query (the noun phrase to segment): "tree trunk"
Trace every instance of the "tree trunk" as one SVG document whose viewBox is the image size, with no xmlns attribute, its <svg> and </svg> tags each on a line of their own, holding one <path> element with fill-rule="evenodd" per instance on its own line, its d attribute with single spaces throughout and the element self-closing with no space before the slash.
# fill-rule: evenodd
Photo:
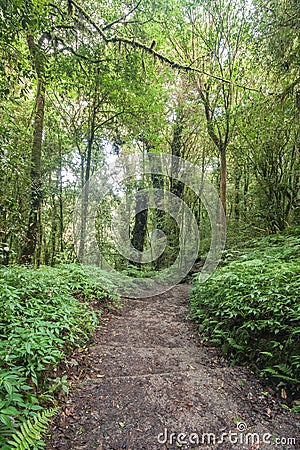
<svg viewBox="0 0 300 450">
<path fill-rule="evenodd" d="M 144 196 L 141 199 L 137 198 L 135 209 L 136 209 L 135 220 L 132 232 L 131 244 L 137 251 L 143 252 L 144 247 L 147 234 L 148 216 L 148 209 L 149 193 L 146 193 L 146 200 Z M 152 147 L 151 143 L 145 139 L 144 142 L 146 153 L 148 153 Z M 143 175 L 141 183 L 137 190 L 137 194 L 138 196 L 138 191 L 143 189 L 144 184 L 145 180 Z M 140 257 L 139 261 L 131 261 L 138 267 L 140 267 L 142 262 L 142 258 Z M 146 205 L 146 209 L 142 210 L 140 209 Z M 146 161 L 143 159 L 144 163 Z"/>
<path fill-rule="evenodd" d="M 220 158 L 220 165 L 221 169 L 220 178 L 220 197 L 222 206 L 226 216 L 227 174 L 227 147 L 229 142 L 230 132 L 230 126 L 229 117 L 230 116 L 226 115 L 226 131 L 223 137 L 221 131 L 218 126 L 213 124 L 213 121 L 215 108 L 212 108 L 211 103 L 209 100 L 209 94 L 208 90 L 204 95 L 201 86 L 200 89 L 198 88 L 200 96 L 204 106 L 206 119 L 207 123 L 207 130 L 210 137 L 212 141 L 219 150 Z M 229 110 L 229 99 L 228 97 L 225 108 L 227 113 Z"/>
<path fill-rule="evenodd" d="M 235 180 L 234 187 L 235 185 L 234 202 L 234 217 L 237 222 L 239 222 L 240 218 L 240 183 L 241 175 L 236 173 L 235 176 Z"/>
<path fill-rule="evenodd" d="M 92 115 L 90 125 L 90 130 L 87 149 L 86 167 L 84 180 L 85 184 L 83 191 L 82 207 L 81 224 L 80 241 L 78 257 L 81 262 L 84 257 L 85 251 L 86 229 L 86 225 L 88 209 L 89 193 L 89 188 L 88 183 L 90 179 L 91 168 L 92 156 L 92 148 L 94 140 L 95 134 L 95 130 L 97 111 L 96 100 L 94 100 L 93 107 Z"/>
<path fill-rule="evenodd" d="M 180 161 L 175 158 L 183 158 L 183 149 L 182 136 L 184 127 L 183 124 L 183 116 L 180 110 L 174 126 L 173 137 L 171 144 L 171 150 L 173 158 L 172 163 L 172 167 L 170 179 L 170 192 L 180 199 L 183 199 L 184 188 L 184 184 L 177 179 L 180 169 Z M 170 218 L 167 222 L 168 232 L 167 243 L 169 252 L 167 252 L 165 260 L 168 258 L 167 263 L 172 265 L 179 253 L 181 244 L 180 239 L 179 225 L 174 219 Z M 178 217 L 183 222 L 183 210 L 178 212 Z"/>
<path fill-rule="evenodd" d="M 160 173 L 151 173 L 151 177 L 152 187 L 159 190 L 160 192 L 161 205 L 162 209 L 156 209 L 155 216 L 155 228 L 162 231 L 167 235 L 169 230 L 166 230 L 165 221 L 166 223 L 166 216 L 164 210 L 165 199 L 164 197 L 165 187 L 165 183 L 164 176 Z M 155 268 L 158 270 L 164 266 L 165 254 L 163 253 L 158 259 L 154 261 Z M 146 150 L 148 154 L 153 147 L 150 142 L 146 142 Z M 158 170 L 162 170 L 161 164 Z"/>
<path fill-rule="evenodd" d="M 148 209 L 144 209 L 136 214 L 135 217 L 135 221 L 132 233 L 132 236 L 131 243 L 133 247 L 141 252 L 143 252 L 147 231 L 148 211 Z M 137 200 L 136 207 L 136 211 L 139 211 L 141 205 L 139 200 Z M 134 263 L 138 266 L 140 266 L 142 261 L 141 260 L 137 262 Z M 144 198 L 142 201 L 144 205 Z"/>
<path fill-rule="evenodd" d="M 39 52 L 32 35 L 28 33 L 27 38 L 27 43 L 38 80 L 35 104 L 33 131 L 33 140 L 31 150 L 31 164 L 30 175 L 31 183 L 30 206 L 28 226 L 25 237 L 25 241 L 21 250 L 21 263 L 33 263 L 36 249 L 38 243 L 37 262 L 38 265 L 40 261 L 41 249 L 41 236 L 42 230 L 41 226 L 42 206 L 42 191 L 41 168 L 41 154 L 43 131 L 45 99 L 45 83 L 43 75 L 43 69 L 42 56 Z"/>
<path fill-rule="evenodd" d="M 41 151 L 44 116 L 44 110 L 45 88 L 43 80 L 39 78 L 36 97 L 36 108 L 34 118 L 34 126 L 33 141 L 31 151 L 31 166 L 30 175 L 31 183 L 30 206 L 28 226 L 25 238 L 25 242 L 21 251 L 21 263 L 29 263 L 33 262 L 37 243 L 41 246 L 41 241 L 40 237 L 41 233 L 42 196 L 41 165 Z M 38 254 L 40 254 L 41 250 L 39 247 Z"/>
<path fill-rule="evenodd" d="M 59 169 L 58 174 L 59 194 L 59 242 L 59 246 L 60 252 L 63 252 L 64 248 L 63 237 L 64 224 L 63 205 L 63 189 L 62 168 L 62 153 L 61 142 L 59 145 Z"/>
<path fill-rule="evenodd" d="M 164 208 L 165 199 L 164 198 L 164 194 L 165 186 L 164 179 L 162 174 L 153 174 L 152 172 L 151 177 L 152 185 L 154 189 L 156 189 L 160 190 L 160 196 L 162 203 L 162 208 Z M 166 218 L 165 213 L 163 209 L 157 209 L 155 215 L 155 228 L 162 231 L 167 235 L 167 232 L 165 224 Z M 156 269 L 158 270 L 162 267 L 164 266 L 165 257 L 164 252 L 154 263 Z"/>
<path fill-rule="evenodd" d="M 220 195 L 221 203 L 223 207 L 225 215 L 226 215 L 226 200 L 227 180 L 227 170 L 226 151 L 226 147 L 221 146 L 220 150 L 221 166 L 221 170 L 220 191 Z"/>
<path fill-rule="evenodd" d="M 173 156 L 180 158 L 182 157 L 182 137 L 183 129 L 182 118 L 180 114 L 176 121 L 174 128 L 173 134 L 173 138 L 171 144 L 171 151 Z M 177 179 L 179 168 L 178 163 L 176 159 L 172 160 L 172 172 L 170 180 L 170 191 L 179 198 L 182 198 L 183 191 L 185 186 Z"/>
</svg>

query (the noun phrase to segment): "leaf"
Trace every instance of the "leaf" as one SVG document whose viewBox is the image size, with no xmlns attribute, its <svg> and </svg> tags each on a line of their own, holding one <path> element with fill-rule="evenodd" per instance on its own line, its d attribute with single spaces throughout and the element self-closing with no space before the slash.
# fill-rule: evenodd
<svg viewBox="0 0 300 450">
<path fill-rule="evenodd" d="M 261 351 L 260 354 L 268 356 L 271 358 L 273 357 L 273 354 L 269 352 L 263 351 Z"/>
<path fill-rule="evenodd" d="M 5 408 L 0 411 L 0 414 L 4 414 L 12 416 L 18 416 L 20 413 L 16 408 L 12 406 L 9 406 Z"/>
<path fill-rule="evenodd" d="M 5 388 L 8 393 L 8 394 L 12 395 L 13 391 L 13 387 L 12 386 L 10 382 L 9 384 L 9 382 L 5 380 L 3 383 L 3 384 Z"/>
<path fill-rule="evenodd" d="M 282 388 L 281 391 L 281 396 L 283 399 L 287 399 L 287 394 L 284 388 Z"/>
<path fill-rule="evenodd" d="M 58 412 L 59 408 L 53 408 L 37 414 L 32 420 L 28 420 L 22 423 L 20 429 L 15 432 L 11 437 L 12 438 L 8 442 L 14 450 L 29 450 L 33 447 L 36 448 L 40 448 L 44 447 L 44 443 L 41 440 L 41 435 L 46 432 L 49 422 L 50 418 L 54 416 Z"/>
</svg>

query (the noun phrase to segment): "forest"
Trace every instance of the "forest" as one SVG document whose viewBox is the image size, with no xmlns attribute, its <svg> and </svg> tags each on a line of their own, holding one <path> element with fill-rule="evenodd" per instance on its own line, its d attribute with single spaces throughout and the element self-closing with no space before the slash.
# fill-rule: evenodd
<svg viewBox="0 0 300 450">
<path fill-rule="evenodd" d="M 51 417 L 58 413 L 60 395 L 68 395 L 70 384 L 67 375 L 57 376 L 55 370 L 77 350 L 88 346 L 104 312 L 122 308 L 122 297 L 149 297 L 144 288 L 157 295 L 180 282 L 190 282 L 189 316 L 206 342 L 220 349 L 230 363 L 246 366 L 273 387 L 284 409 L 294 415 L 300 411 L 300 89 L 300 5 L 299 0 L 88 0 L 0 0 L 0 106 L 1 170 L 0 247 L 0 445 L 3 450 L 43 448 L 43 437 Z M 156 292 L 149 280 L 165 285 Z M 149 161 L 155 161 L 156 169 L 149 168 Z M 95 234 L 89 232 L 94 219 Z"/>
</svg>

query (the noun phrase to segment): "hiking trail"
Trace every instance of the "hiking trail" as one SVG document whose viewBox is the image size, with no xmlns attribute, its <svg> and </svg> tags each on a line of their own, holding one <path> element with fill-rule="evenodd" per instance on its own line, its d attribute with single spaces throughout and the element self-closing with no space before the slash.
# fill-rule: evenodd
<svg viewBox="0 0 300 450">
<path fill-rule="evenodd" d="M 124 309 L 110 313 L 103 319 L 96 333 L 94 346 L 89 349 L 85 362 L 85 375 L 71 392 L 49 431 L 50 436 L 47 442 L 47 450 L 74 450 L 78 449 L 117 450 L 161 450 L 182 448 L 254 450 L 259 449 L 300 449 L 299 428 L 299 416 L 290 414 L 281 408 L 271 388 L 262 385 L 258 377 L 248 369 L 230 366 L 218 350 L 202 343 L 196 327 L 188 318 L 189 285 L 182 284 L 159 296 L 143 299 L 124 299 Z M 291 439 L 296 439 L 295 445 Z"/>
</svg>

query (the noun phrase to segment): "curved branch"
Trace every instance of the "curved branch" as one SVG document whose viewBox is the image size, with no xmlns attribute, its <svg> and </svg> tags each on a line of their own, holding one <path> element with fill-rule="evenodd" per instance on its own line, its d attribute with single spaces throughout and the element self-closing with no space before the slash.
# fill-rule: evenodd
<svg viewBox="0 0 300 450">
<path fill-rule="evenodd" d="M 85 55 L 81 54 L 77 52 L 71 47 L 66 44 L 65 43 L 61 38 L 56 37 L 54 38 L 56 42 L 61 44 L 65 47 L 59 48 L 56 49 L 61 53 L 62 53 L 65 51 L 67 51 L 71 53 L 75 56 L 86 61 L 96 64 L 106 61 L 105 59 L 101 59 L 97 60 L 92 59 Z"/>
<path fill-rule="evenodd" d="M 127 38 L 119 37 L 115 36 L 115 37 L 108 38 L 101 27 L 96 24 L 91 18 L 74 0 L 69 0 L 73 5 L 82 15 L 94 28 L 100 35 L 106 44 L 111 43 L 116 43 L 129 45 L 132 47 L 140 49 L 149 54 L 158 60 L 169 65 L 171 68 L 181 70 L 188 72 L 200 73 L 221 82 L 235 86 L 246 90 L 253 91 L 261 93 L 261 90 L 238 84 L 233 83 L 232 81 L 209 73 L 199 69 L 191 67 L 190 65 L 184 65 L 171 60 L 167 57 L 156 51 L 152 48 L 138 41 L 132 40 Z"/>
<path fill-rule="evenodd" d="M 110 28 L 116 24 L 121 22 L 122 21 L 126 20 L 126 18 L 130 16 L 139 6 L 141 4 L 142 0 L 139 0 L 138 2 L 128 13 L 121 17 L 115 20 L 103 27 L 103 31 Z"/>
</svg>

